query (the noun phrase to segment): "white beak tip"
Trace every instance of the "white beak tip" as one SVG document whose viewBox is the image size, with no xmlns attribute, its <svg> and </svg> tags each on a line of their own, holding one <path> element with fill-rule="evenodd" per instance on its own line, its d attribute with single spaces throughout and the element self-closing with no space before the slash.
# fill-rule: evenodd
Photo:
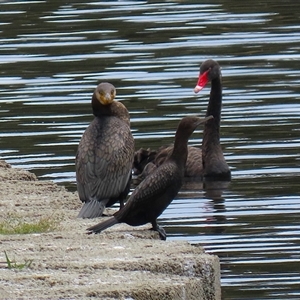
<svg viewBox="0 0 300 300">
<path fill-rule="evenodd" d="M 203 87 L 198 85 L 194 88 L 194 93 L 197 93 L 203 89 Z"/>
</svg>

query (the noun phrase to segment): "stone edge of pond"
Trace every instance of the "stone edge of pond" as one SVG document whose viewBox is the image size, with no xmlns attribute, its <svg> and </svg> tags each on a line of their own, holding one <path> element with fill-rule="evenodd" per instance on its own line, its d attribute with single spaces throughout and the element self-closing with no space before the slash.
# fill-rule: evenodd
<svg viewBox="0 0 300 300">
<path fill-rule="evenodd" d="M 0 216 L 1 223 L 6 222 L 34 223 L 40 220 L 49 220 L 57 225 L 55 229 L 44 233 L 22 234 L 0 234 L 0 276 L 1 280 L 0 299 L 30 298 L 35 299 L 89 299 L 93 297 L 104 299 L 198 299 L 221 299 L 220 274 L 220 266 L 218 257 L 204 252 L 202 247 L 193 246 L 186 242 L 178 241 L 160 241 L 156 232 L 148 230 L 151 226 L 131 227 L 123 224 L 119 224 L 98 235 L 85 235 L 85 229 L 100 220 L 77 220 L 76 216 L 81 205 L 76 192 L 69 192 L 63 186 L 59 186 L 52 182 L 38 180 L 34 174 L 24 170 L 13 168 L 4 161 L 0 161 Z M 13 264 L 9 270 L 4 252 L 5 251 Z M 30 266 L 21 267 L 26 262 L 31 262 Z"/>
</svg>

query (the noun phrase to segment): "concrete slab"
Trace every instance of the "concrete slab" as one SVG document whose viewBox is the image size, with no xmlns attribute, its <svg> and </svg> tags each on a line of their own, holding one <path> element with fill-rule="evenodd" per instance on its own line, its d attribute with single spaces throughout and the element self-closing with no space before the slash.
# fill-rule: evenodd
<svg viewBox="0 0 300 300">
<path fill-rule="evenodd" d="M 12 220 L 20 222 L 33 222 L 45 217 L 54 220 L 58 225 L 53 231 L 42 233 L 0 235 L 0 299 L 88 299 L 92 298 L 101 299 L 146 299 L 161 300 L 165 299 L 208 300 L 221 299 L 220 278 L 220 269 L 218 257 L 206 254 L 201 247 L 191 246 L 188 242 L 161 241 L 156 232 L 148 230 L 151 226 L 133 227 L 119 224 L 98 235 L 85 235 L 85 229 L 99 221 L 99 219 L 89 220 L 76 219 L 81 204 L 76 193 L 69 192 L 63 187 L 48 181 L 38 181 L 35 175 L 26 171 L 12 168 L 4 162 L 0 160 L 0 224 Z M 21 264 L 28 260 L 32 260 L 30 267 L 21 269 L 13 268 L 8 270 L 4 252 L 8 253 L 9 258 L 17 264 Z"/>
</svg>

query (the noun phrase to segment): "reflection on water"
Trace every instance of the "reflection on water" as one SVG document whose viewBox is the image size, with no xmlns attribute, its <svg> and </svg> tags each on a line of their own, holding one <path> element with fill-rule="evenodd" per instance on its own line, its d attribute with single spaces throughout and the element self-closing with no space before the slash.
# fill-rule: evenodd
<svg viewBox="0 0 300 300">
<path fill-rule="evenodd" d="M 299 299 L 299 214 L 300 210 L 299 191 L 299 146 L 300 92 L 299 51 L 300 47 L 299 20 L 300 2 L 264 1 L 245 2 L 232 0 L 212 1 L 202 5 L 194 1 L 171 1 L 163 3 L 152 1 L 134 2 L 130 1 L 74 3 L 63 1 L 28 1 L 5 1 L 1 2 L 0 41 L 0 109 L 1 115 L 0 156 L 14 166 L 32 170 L 42 179 L 50 179 L 74 189 L 74 159 L 80 136 L 92 119 L 90 101 L 93 90 L 99 81 L 111 81 L 117 88 L 117 98 L 127 106 L 131 115 L 133 133 L 136 140 L 136 148 L 154 148 L 172 141 L 178 120 L 184 116 L 194 114 L 205 115 L 209 89 L 196 96 L 193 92 L 201 62 L 208 58 L 215 58 L 222 65 L 223 85 L 223 99 L 221 139 L 226 159 L 232 170 L 231 183 L 186 182 L 180 194 L 160 218 L 166 229 L 170 239 L 184 239 L 204 246 L 207 251 L 221 256 L 223 299 Z M 190 144 L 201 145 L 201 128 L 191 137 Z"/>
</svg>

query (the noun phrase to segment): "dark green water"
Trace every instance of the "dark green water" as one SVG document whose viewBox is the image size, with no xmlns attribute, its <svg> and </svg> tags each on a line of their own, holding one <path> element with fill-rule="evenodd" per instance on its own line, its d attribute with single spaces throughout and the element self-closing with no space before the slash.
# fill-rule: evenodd
<svg viewBox="0 0 300 300">
<path fill-rule="evenodd" d="M 300 299 L 300 198 L 299 138 L 300 122 L 300 1 L 248 1 L 210 1 L 200 4 L 196 1 L 113 1 L 109 2 L 91 1 L 0 1 L 0 110 L 1 116 L 0 157 L 15 166 L 31 170 L 42 179 L 51 179 L 74 190 L 74 159 L 78 142 L 82 133 L 92 119 L 90 101 L 95 86 L 102 81 L 109 81 L 117 87 L 117 98 L 127 106 L 132 118 L 132 128 L 137 147 L 154 148 L 172 141 L 178 121 L 181 117 L 191 114 L 205 115 L 209 87 L 196 96 L 193 92 L 200 63 L 208 58 L 216 59 L 222 67 L 223 83 L 223 104 L 221 130 L 221 139 L 226 159 L 232 170 L 232 183 L 225 185 L 203 186 L 201 182 L 187 182 L 179 195 L 160 218 L 160 223 L 164 225 L 170 239 L 183 239 L 203 245 L 207 252 L 217 254 L 221 259 L 223 299 Z M 192 137 L 190 144 L 200 145 L 201 127 Z"/>
</svg>

